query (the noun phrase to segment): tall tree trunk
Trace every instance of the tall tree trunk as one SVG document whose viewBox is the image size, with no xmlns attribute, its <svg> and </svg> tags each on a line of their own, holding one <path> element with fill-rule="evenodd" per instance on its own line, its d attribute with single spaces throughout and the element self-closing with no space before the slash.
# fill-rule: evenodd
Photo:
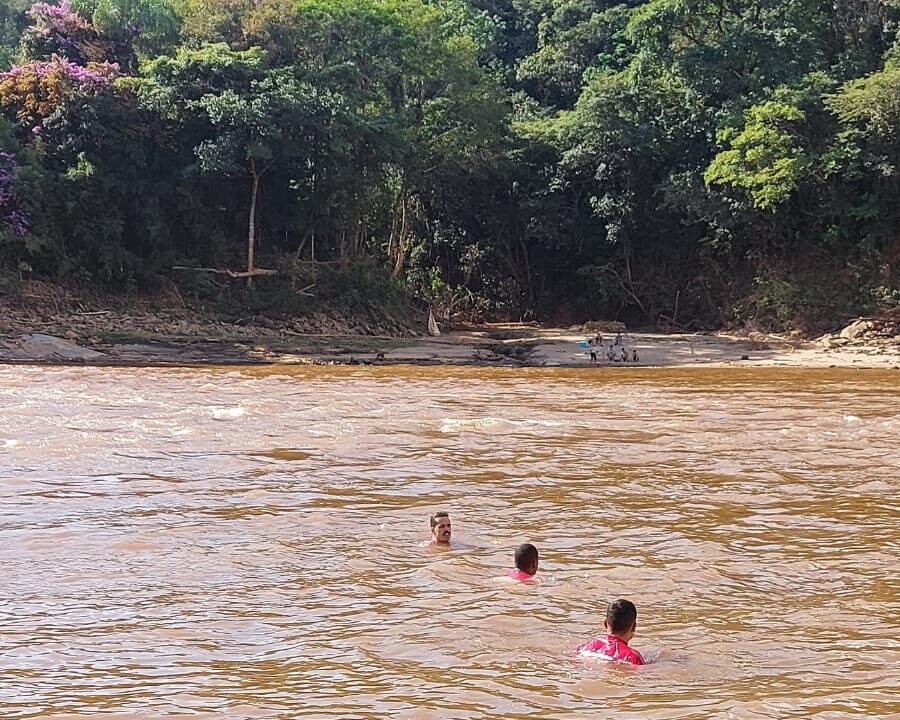
<svg viewBox="0 0 900 720">
<path fill-rule="evenodd" d="M 388 241 L 387 252 L 387 258 L 392 261 L 394 258 L 394 245 L 399 223 L 398 219 L 398 215 L 396 211 L 396 206 L 395 204 L 391 214 L 391 228 Z"/>
<path fill-rule="evenodd" d="M 365 246 L 367 234 L 367 225 L 365 219 L 361 219 L 358 221 L 357 232 L 355 233 L 352 251 L 354 259 L 359 258 L 362 254 Z"/>
<path fill-rule="evenodd" d="M 247 272 L 252 273 L 254 266 L 254 255 L 255 237 L 256 213 L 260 172 L 258 172 L 255 159 L 251 159 L 252 188 L 251 193 L 251 200 L 249 213 L 248 230 L 247 261 Z M 247 280 L 247 286 L 252 286 L 252 275 L 248 275 Z"/>
<path fill-rule="evenodd" d="M 405 194 L 401 194 L 401 217 L 398 243 L 396 260 L 391 275 L 392 278 L 396 278 L 402 270 L 405 262 L 406 254 L 407 215 L 407 204 Z"/>
<path fill-rule="evenodd" d="M 526 284 L 526 290 L 529 304 L 533 309 L 535 302 L 535 296 L 533 279 L 531 269 L 530 257 L 528 247 L 524 237 L 521 233 L 518 237 L 519 244 L 522 252 L 522 260 L 524 277 Z"/>
</svg>

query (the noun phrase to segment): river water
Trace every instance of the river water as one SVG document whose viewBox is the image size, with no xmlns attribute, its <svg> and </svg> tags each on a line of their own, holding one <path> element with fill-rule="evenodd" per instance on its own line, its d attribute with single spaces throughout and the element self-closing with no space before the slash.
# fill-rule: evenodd
<svg viewBox="0 0 900 720">
<path fill-rule="evenodd" d="M 900 578 L 900 375 L 895 371 L 596 368 L 583 370 L 305 367 L 151 369 L 5 366 L 0 378 L 0 718 L 520 718 L 900 718 Z M 640 616 L 633 644 L 652 662 L 640 668 L 576 659 L 574 646 L 600 632 L 606 603 L 620 596 L 634 600 Z M 533 541 L 541 552 L 540 586 L 498 583 L 520 542 Z M 454 524 L 454 549 L 439 553 L 423 547 L 431 511 L 448 509 Z"/>
</svg>

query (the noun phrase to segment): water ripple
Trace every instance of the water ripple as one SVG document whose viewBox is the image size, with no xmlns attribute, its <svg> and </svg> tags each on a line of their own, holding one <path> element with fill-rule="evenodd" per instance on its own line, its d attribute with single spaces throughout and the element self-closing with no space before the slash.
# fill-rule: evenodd
<svg viewBox="0 0 900 720">
<path fill-rule="evenodd" d="M 900 544 L 899 388 L 890 373 L 837 371 L 657 370 L 614 375 L 576 371 L 419 368 L 253 368 L 155 369 L 0 367 L 0 565 L 0 709 L 4 718 L 224 718 L 584 718 L 873 718 L 895 714 Z M 635 644 L 653 663 L 641 669 L 575 659 L 574 645 L 602 631 L 604 605 L 624 595 L 640 608 Z M 512 586 L 495 581 L 511 566 L 513 548 L 526 540 L 539 545 L 543 585 Z M 438 508 L 453 513 L 455 549 L 435 553 L 425 548 L 429 514 Z"/>
</svg>

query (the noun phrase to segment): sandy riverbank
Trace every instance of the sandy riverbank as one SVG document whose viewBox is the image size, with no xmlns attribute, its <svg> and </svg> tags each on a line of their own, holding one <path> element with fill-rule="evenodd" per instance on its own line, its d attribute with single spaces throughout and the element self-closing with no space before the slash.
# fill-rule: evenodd
<svg viewBox="0 0 900 720">
<path fill-rule="evenodd" d="M 157 365 L 271 363 L 300 364 L 425 364 L 554 367 L 592 367 L 588 350 L 578 344 L 595 333 L 580 327 L 564 329 L 522 325 L 496 324 L 444 332 L 440 336 L 396 337 L 337 333 L 300 333 L 281 326 L 239 325 L 186 318 L 180 314 L 120 318 L 111 313 L 94 311 L 60 318 L 58 322 L 31 324 L 18 320 L 13 328 L 8 317 L 0 331 L 0 363 L 78 363 L 102 365 Z M 834 335 L 812 340 L 755 334 L 748 338 L 717 334 L 665 334 L 625 332 L 622 339 L 630 361 L 610 363 L 602 352 L 597 367 L 758 366 L 900 368 L 900 337 L 866 337 L 865 331 L 850 339 Z M 607 347 L 613 336 L 606 334 Z M 635 349 L 639 360 L 632 361 Z"/>
<path fill-rule="evenodd" d="M 667 367 L 700 365 L 715 366 L 746 366 L 900 368 L 900 338 L 894 343 L 844 342 L 832 336 L 806 341 L 776 336 L 737 337 L 724 334 L 666 334 L 625 332 L 622 344 L 628 351 L 629 362 L 610 362 L 600 352 L 597 367 L 623 367 L 646 366 Z M 418 359 L 458 357 L 473 357 L 501 362 L 506 352 L 497 348 L 486 352 L 478 346 L 493 336 L 507 332 L 515 336 L 494 341 L 513 348 L 526 346 L 530 348 L 525 360 L 526 365 L 569 367 L 592 366 L 588 350 L 578 344 L 590 335 L 577 329 L 529 328 L 509 326 L 495 326 L 485 329 L 452 333 L 447 336 L 425 339 L 410 347 L 396 350 L 391 356 Z M 635 349 L 638 355 L 638 362 L 631 361 Z M 608 345 L 612 337 L 607 335 L 604 342 Z"/>
<path fill-rule="evenodd" d="M 629 356 L 628 362 L 609 362 L 601 352 L 595 366 L 619 368 L 641 366 L 668 367 L 703 365 L 710 366 L 747 366 L 900 368 L 900 342 L 887 344 L 861 342 L 852 344 L 829 337 L 806 341 L 774 336 L 735 337 L 723 334 L 667 334 L 626 332 L 621 340 Z M 434 338 L 424 338 L 409 346 L 385 353 L 385 359 L 404 362 L 477 362 L 503 364 L 510 361 L 529 366 L 592 367 L 589 351 L 578 344 L 589 336 L 577 328 L 563 329 L 495 325 L 483 328 L 454 332 Z M 631 360 L 636 349 L 639 361 Z M 608 345 L 612 337 L 607 335 L 604 342 Z"/>
<path fill-rule="evenodd" d="M 298 364 L 425 364 L 554 367 L 592 367 L 585 341 L 601 332 L 606 349 L 618 330 L 623 330 L 622 342 L 628 353 L 628 362 L 608 362 L 605 351 L 598 353 L 598 367 L 617 368 L 641 366 L 755 366 L 900 368 L 900 309 L 888 317 L 855 320 L 837 333 L 813 339 L 755 333 L 746 335 L 629 332 L 617 322 L 601 322 L 566 328 L 553 328 L 530 324 L 491 324 L 443 331 L 438 337 L 427 336 L 424 318 L 418 333 L 390 319 L 367 325 L 364 319 L 319 315 L 278 320 L 261 316 L 229 318 L 188 308 L 178 295 L 176 303 L 147 299 L 80 299 L 67 290 L 30 280 L 15 294 L 0 295 L 0 363 L 80 363 L 102 365 L 154 365 L 287 363 Z"/>
</svg>

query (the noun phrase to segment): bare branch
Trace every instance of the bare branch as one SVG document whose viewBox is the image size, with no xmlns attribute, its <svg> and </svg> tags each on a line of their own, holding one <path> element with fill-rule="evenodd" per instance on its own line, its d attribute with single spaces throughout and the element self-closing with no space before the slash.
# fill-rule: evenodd
<svg viewBox="0 0 900 720">
<path fill-rule="evenodd" d="M 255 268 L 248 271 L 235 271 L 227 269 L 181 266 L 173 266 L 172 270 L 192 270 L 198 272 L 205 272 L 217 274 L 226 275 L 231 278 L 245 278 L 264 275 L 267 276 L 277 275 L 279 271 L 272 269 Z"/>
</svg>

